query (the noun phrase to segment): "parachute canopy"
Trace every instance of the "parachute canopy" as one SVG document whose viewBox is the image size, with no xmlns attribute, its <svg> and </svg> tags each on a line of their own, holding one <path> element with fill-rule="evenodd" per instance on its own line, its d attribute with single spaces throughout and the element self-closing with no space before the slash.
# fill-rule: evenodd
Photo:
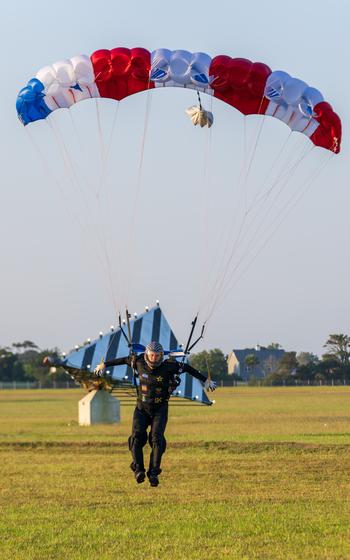
<svg viewBox="0 0 350 560">
<path fill-rule="evenodd" d="M 110 50 L 103 49 L 94 52 L 91 56 L 81 55 L 54 63 L 41 69 L 19 92 L 16 105 L 19 118 L 24 125 L 45 118 L 53 111 L 59 108 L 68 108 L 81 100 L 101 97 L 121 100 L 127 96 L 154 88 L 169 87 L 181 87 L 206 93 L 227 103 L 245 115 L 254 114 L 268 115 L 279 119 L 288 125 L 290 129 L 304 134 L 316 145 L 336 153 L 340 152 L 341 136 L 341 121 L 320 91 L 283 71 L 273 71 L 265 64 L 244 59 L 221 55 L 212 58 L 206 53 L 193 53 L 183 50 L 156 49 L 153 53 L 143 48 L 127 48 L 120 47 Z"/>
</svg>

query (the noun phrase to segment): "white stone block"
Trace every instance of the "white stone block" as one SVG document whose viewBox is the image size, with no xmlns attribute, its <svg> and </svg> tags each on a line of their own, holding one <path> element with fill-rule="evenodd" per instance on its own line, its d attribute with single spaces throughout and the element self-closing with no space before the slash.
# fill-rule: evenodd
<svg viewBox="0 0 350 560">
<path fill-rule="evenodd" d="M 103 389 L 101 390 L 94 390 L 90 392 L 83 398 L 79 402 L 79 425 L 84 426 L 101 423 L 103 424 L 120 423 L 120 401 Z"/>
</svg>

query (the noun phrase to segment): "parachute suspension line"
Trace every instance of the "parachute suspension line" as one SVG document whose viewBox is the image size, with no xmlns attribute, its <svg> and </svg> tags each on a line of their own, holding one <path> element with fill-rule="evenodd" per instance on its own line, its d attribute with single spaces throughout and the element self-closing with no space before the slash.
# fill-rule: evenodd
<svg viewBox="0 0 350 560">
<path fill-rule="evenodd" d="M 225 256 L 228 251 L 234 225 L 231 221 L 227 230 L 225 230 L 225 226 L 221 227 L 218 238 L 216 242 L 216 247 L 222 247 L 224 244 L 224 250 L 215 251 L 215 256 L 209 263 L 209 257 L 207 260 L 207 267 L 203 276 L 205 280 L 205 290 L 202 291 L 199 309 L 203 314 L 210 301 L 210 294 L 214 289 L 220 277 L 219 271 L 223 268 L 226 261 Z M 244 116 L 242 129 L 243 131 L 243 136 L 242 140 L 243 150 L 243 159 L 239 174 L 237 181 L 238 199 L 238 204 L 240 204 L 242 200 L 243 188 L 242 190 L 243 183 L 242 179 L 246 168 L 247 145 L 246 125 L 246 121 Z M 228 207 L 231 207 L 231 200 L 229 200 Z M 234 193 L 234 189 L 232 189 L 232 194 Z M 211 97 L 211 101 L 213 104 L 213 100 Z"/>
<path fill-rule="evenodd" d="M 255 240 L 263 238 L 271 224 L 269 224 L 264 228 L 266 225 L 267 218 L 274 204 L 282 191 L 286 186 L 294 173 L 292 173 L 285 179 L 284 183 L 269 207 L 263 216 L 258 226 L 250 237 L 245 247 L 244 253 L 237 262 L 234 267 L 230 272 L 229 268 L 225 277 L 225 281 L 223 282 L 218 295 L 218 298 L 220 298 L 220 292 L 224 292 L 231 284 L 235 274 L 240 267 L 242 263 L 246 260 L 250 253 L 251 248 L 254 247 Z M 249 232 L 258 215 L 257 213 L 251 223 L 245 231 L 245 234 L 242 238 L 242 243 L 247 236 L 247 232 Z M 295 172 L 297 166 L 296 164 L 294 171 Z M 280 213 L 276 216 L 280 215 Z"/>
<path fill-rule="evenodd" d="M 261 194 L 260 197 L 256 197 L 252 202 L 250 206 L 247 210 L 247 215 L 251 213 L 251 211 L 258 207 L 263 205 L 268 199 L 274 190 L 281 184 L 281 186 L 272 202 L 271 207 L 287 185 L 289 180 L 295 173 L 298 167 L 305 158 L 312 150 L 312 145 L 307 151 L 298 156 L 295 162 L 294 161 L 286 171 L 282 169 L 277 177 L 273 182 L 270 188 L 266 192 Z M 252 219 L 252 221 L 248 224 L 250 228 L 258 216 L 258 209 L 255 215 Z M 268 211 L 266 215 L 264 216 L 268 215 Z"/>
<path fill-rule="evenodd" d="M 99 106 L 97 97 L 96 99 L 95 97 L 95 106 L 96 110 L 97 124 L 99 140 L 100 148 L 101 166 L 100 183 L 100 187 L 96 194 L 99 192 L 102 186 L 102 182 L 104 175 L 105 164 L 106 156 L 106 151 L 103 133 L 102 128 L 101 118 Z"/>
<path fill-rule="evenodd" d="M 235 241 L 230 255 L 226 263 L 225 269 L 223 273 L 212 292 L 210 300 L 213 301 L 212 307 L 216 307 L 216 302 L 220 299 L 220 295 L 232 281 L 234 274 L 247 257 L 250 254 L 248 252 L 259 231 L 266 223 L 266 217 L 281 193 L 303 159 L 307 154 L 307 152 L 301 155 L 297 161 L 284 174 L 284 183 L 272 202 L 269 208 L 261 222 L 258 229 L 253 233 L 243 254 L 235 265 L 232 271 L 231 268 L 231 264 L 238 248 L 238 242 L 240 242 L 240 246 L 247 235 L 251 230 L 252 225 L 259 215 L 257 212 L 256 214 L 248 225 L 244 232 L 243 229 L 243 225 L 245 225 L 250 208 L 244 215 L 238 235 Z M 281 177 L 276 180 L 276 184 L 279 184 Z M 308 147 L 309 153 L 312 151 L 312 147 Z"/>
<path fill-rule="evenodd" d="M 106 256 L 106 250 L 105 243 L 99 232 L 98 225 L 92 223 L 94 214 L 92 209 L 90 208 L 89 203 L 83 188 L 81 186 L 72 160 L 60 132 L 48 118 L 44 120 L 48 125 L 50 130 L 52 131 L 64 163 L 66 167 L 68 176 L 73 186 L 77 187 L 78 191 L 82 197 L 89 219 L 88 223 L 91 224 L 91 232 L 94 232 L 89 237 L 98 241 L 106 259 L 103 265 L 108 277 L 112 275 L 109 271 L 110 267 L 109 259 Z M 111 291 L 112 301 L 115 301 L 112 285 L 108 286 Z"/>
<path fill-rule="evenodd" d="M 82 221 L 79 213 L 76 214 L 72 213 L 68 204 L 66 195 L 55 175 L 47 164 L 46 160 L 43 155 L 38 146 L 36 146 L 39 155 L 43 163 L 44 167 L 48 172 L 51 176 L 58 189 L 61 194 L 69 216 L 71 217 L 73 223 L 79 224 L 81 231 L 85 234 L 87 238 L 92 238 L 95 242 L 95 237 L 91 235 L 88 226 Z M 74 186 L 75 182 L 72 178 L 70 173 L 70 169 L 63 152 L 59 140 L 59 138 L 55 135 L 53 127 L 49 127 L 52 134 L 61 154 L 63 162 L 68 172 L 68 177 Z M 100 253 L 97 246 L 93 248 L 97 258 L 103 267 L 105 266 L 103 261 L 100 256 Z M 34 147 L 36 144 L 33 139 Z"/>
<path fill-rule="evenodd" d="M 120 309 L 119 311 L 118 309 L 117 314 L 119 327 L 121 332 L 127 343 L 129 349 L 131 346 L 130 340 L 126 334 L 122 324 L 121 315 Z M 105 351 L 105 355 L 107 355 L 110 348 L 116 336 L 118 331 L 116 329 L 110 338 L 109 342 Z M 101 362 L 103 362 L 105 358 L 103 356 Z M 128 312 L 126 309 L 126 313 L 128 314 Z"/>
<path fill-rule="evenodd" d="M 64 164 L 66 168 L 68 176 L 72 185 L 77 191 L 77 192 L 81 197 L 84 205 L 86 209 L 87 215 L 93 216 L 93 212 L 89 205 L 89 201 L 88 200 L 85 192 L 80 183 L 75 169 L 74 164 L 69 154 L 69 152 L 60 133 L 59 128 L 56 128 L 49 118 L 44 121 L 52 132 L 60 153 Z M 97 237 L 101 245 L 101 239 L 98 235 Z"/>
<path fill-rule="evenodd" d="M 29 141 L 31 142 L 35 150 L 42 165 L 45 175 L 49 175 L 53 181 L 61 195 L 63 200 L 64 206 L 66 211 L 69 216 L 73 224 L 76 219 L 79 223 L 80 218 L 79 214 L 75 214 L 71 211 L 68 200 L 64 191 L 59 181 L 50 168 L 44 155 L 42 151 L 39 146 L 35 140 L 29 127 L 24 127 L 25 132 L 28 136 Z M 81 221 L 79 225 L 82 225 Z"/>
<path fill-rule="evenodd" d="M 245 208 L 247 211 L 247 199 L 248 195 L 247 191 L 248 187 L 248 180 L 249 176 L 253 163 L 256 154 L 258 143 L 260 139 L 264 123 L 265 123 L 265 115 L 263 115 L 261 122 L 258 129 L 252 150 L 249 159 L 249 161 L 244 180 L 245 203 Z"/>
<path fill-rule="evenodd" d="M 126 320 L 128 328 L 128 335 L 126 334 L 122 324 L 121 313 L 119 309 L 117 312 L 118 322 L 120 331 L 124 338 L 128 346 L 129 350 L 129 356 L 132 352 L 132 341 L 130 325 L 130 319 L 131 315 L 126 307 Z M 116 336 L 118 331 L 116 329 L 110 337 L 109 342 L 105 351 L 105 356 L 107 355 L 110 348 Z M 134 364 L 132 368 L 133 374 L 133 384 L 136 388 L 136 373 Z M 104 363 L 105 357 L 103 356 L 100 363 Z M 125 321 L 122 322 L 125 324 Z M 135 395 L 130 395 L 133 396 Z"/>
<path fill-rule="evenodd" d="M 197 294 L 198 293 L 196 309 L 198 315 L 200 309 L 208 276 L 209 268 L 209 262 L 208 258 L 209 252 L 208 248 L 209 246 L 209 235 L 208 228 L 209 214 L 208 210 L 209 200 L 210 178 L 211 159 L 212 147 L 212 128 L 208 127 L 205 138 L 203 154 L 203 179 L 204 191 L 202 197 L 200 192 L 199 198 L 201 201 L 202 227 L 200 259 L 198 286 Z M 212 104 L 210 109 L 212 111 Z"/>
<path fill-rule="evenodd" d="M 236 278 L 233 284 L 231 283 L 226 285 L 225 289 L 213 306 L 211 312 L 210 317 L 213 313 L 215 307 L 225 299 L 230 291 L 237 283 L 251 265 L 256 259 L 285 220 L 301 198 L 311 186 L 328 163 L 333 154 L 329 154 L 328 158 L 320 168 L 312 172 L 306 180 L 302 182 L 302 186 L 295 192 L 289 198 L 273 221 L 260 237 L 262 241 L 257 250 L 245 267 Z M 274 226 L 270 232 L 267 230 L 272 226 Z"/>
<path fill-rule="evenodd" d="M 88 232 L 88 228 L 84 224 L 81 219 L 81 216 L 77 213 L 72 212 L 71 208 L 68 201 L 66 194 L 59 181 L 48 164 L 45 157 L 37 143 L 35 141 L 30 131 L 30 127 L 25 127 L 25 130 L 34 146 L 37 152 L 39 159 L 43 166 L 44 171 L 50 176 L 53 182 L 56 186 L 62 197 L 63 202 L 66 210 L 70 218 L 72 223 L 78 223 L 82 230 L 86 233 Z M 97 249 L 95 254 L 98 254 Z"/>
<path fill-rule="evenodd" d="M 258 214 L 252 220 L 248 225 L 243 233 L 243 227 L 246 223 L 246 219 L 254 206 L 253 202 L 252 205 L 247 209 L 243 219 L 241 225 L 239 232 L 234 244 L 229 260 L 230 262 L 226 263 L 229 265 L 231 261 L 232 261 L 238 247 L 238 242 L 242 243 L 243 239 L 245 238 Z M 263 203 L 267 197 L 276 185 L 278 185 L 283 173 L 283 171 L 265 196 L 261 197 Z M 229 267 L 227 265 L 224 275 L 228 274 Z M 288 170 L 287 173 L 285 171 L 284 173 L 287 177 L 288 181 Z M 300 162 L 299 160 L 295 165 L 295 168 Z M 294 164 L 291 168 L 293 171 Z"/>
<path fill-rule="evenodd" d="M 109 216 L 103 216 L 101 205 L 101 193 L 106 183 L 107 166 L 111 149 L 116 126 L 119 107 L 119 101 L 117 101 L 113 117 L 112 125 L 106 149 L 104 165 L 102 171 L 100 188 L 97 194 L 97 202 L 100 210 L 101 220 L 106 229 L 106 234 L 111 240 L 112 236 L 110 227 L 109 227 L 113 220 L 113 216 L 111 216 L 111 210 L 113 206 L 110 197 L 110 189 L 106 188 L 104 189 L 106 194 L 106 202 L 105 209 L 109 214 Z M 117 266 L 115 275 L 116 281 L 116 286 L 113 294 L 117 293 L 120 297 L 120 278 L 119 269 Z M 110 252 L 108 252 L 109 270 L 112 271 L 112 268 L 110 264 Z M 117 312 L 117 305 L 114 297 L 115 312 Z M 114 281 L 110 274 L 110 282 Z"/>
<path fill-rule="evenodd" d="M 210 214 L 209 209 L 209 197 L 211 182 L 213 133 L 211 127 L 208 127 L 208 132 L 206 138 L 204 161 L 204 175 L 203 179 L 204 189 L 204 196 L 199 197 L 202 202 L 202 217 L 203 231 L 202 235 L 203 241 L 201 245 L 202 251 L 202 260 L 200 269 L 198 297 L 197 313 L 202 313 L 203 309 L 203 303 L 208 287 L 215 259 L 210 259 L 209 242 L 209 218 Z M 209 107 L 212 115 L 214 98 L 210 95 Z M 224 233 L 223 228 L 219 231 L 221 239 Z M 198 96 L 199 98 L 199 92 L 197 91 Z"/>
<path fill-rule="evenodd" d="M 208 354 L 207 353 L 203 354 L 205 355 L 205 359 L 207 368 L 207 381 L 211 382 L 212 378 L 211 376 L 211 372 L 209 366 Z"/>
<path fill-rule="evenodd" d="M 114 284 L 109 252 L 106 240 L 105 232 L 106 224 L 110 223 L 103 214 L 100 203 L 100 200 L 96 193 L 94 188 L 90 183 L 85 174 L 82 174 L 88 189 L 94 196 L 97 201 L 97 205 L 100 213 L 99 228 L 95 227 L 98 233 L 101 249 L 104 254 L 105 263 L 103 265 L 106 277 L 108 280 L 108 285 L 111 297 L 114 304 L 115 310 L 117 310 L 117 306 L 116 302 Z M 69 111 L 72 126 L 76 136 L 83 158 L 87 157 L 83 148 L 80 136 L 71 111 Z M 106 156 L 102 162 L 102 171 L 100 176 L 101 180 L 101 186 L 105 175 L 105 173 L 109 148 Z M 103 139 L 100 115 L 98 110 L 97 122 L 100 133 L 101 143 L 104 144 Z M 115 111 L 113 122 L 115 126 L 116 115 Z M 110 209 L 110 203 L 105 206 Z M 95 104 L 97 111 L 99 107 Z M 101 263 L 101 259 L 99 255 L 99 260 Z M 73 163 L 71 167 L 75 167 Z M 111 133 L 113 133 L 113 128 Z"/>
<path fill-rule="evenodd" d="M 283 152 L 286 150 L 287 146 L 292 135 L 292 131 L 291 129 L 286 139 L 282 145 L 278 153 L 269 168 L 265 176 L 265 178 L 261 186 L 261 190 L 263 190 L 268 183 L 271 176 L 279 161 L 282 157 Z M 258 193 L 257 192 L 256 195 L 252 202 L 253 205 L 258 197 Z"/>
<path fill-rule="evenodd" d="M 292 195 L 283 208 L 279 216 L 280 220 L 276 223 L 275 227 L 270 232 L 258 249 L 244 268 L 236 278 L 233 284 L 231 284 L 221 296 L 213 307 L 209 316 L 206 320 L 208 322 L 213 314 L 215 309 L 216 305 L 221 303 L 232 289 L 240 280 L 245 273 L 250 267 L 261 253 L 276 232 L 287 218 L 297 204 L 310 188 L 318 177 L 328 164 L 334 154 L 330 153 L 325 161 L 320 168 L 313 172 L 306 181 L 303 181 L 302 188 Z"/>
<path fill-rule="evenodd" d="M 112 296 L 115 312 L 117 315 L 118 307 L 116 297 L 120 290 L 118 288 L 119 282 L 115 282 L 110 255 L 111 237 L 111 233 L 109 229 L 110 219 L 110 215 L 109 214 L 111 206 L 108 199 L 109 190 L 105 188 L 106 196 L 106 203 L 105 210 L 102 206 L 101 193 L 106 181 L 107 163 L 114 131 L 119 103 L 118 104 L 114 114 L 111 131 L 108 143 L 106 145 L 103 133 L 101 116 L 99 104 L 97 99 L 95 99 L 96 117 L 100 147 L 101 163 L 99 186 L 97 191 L 94 190 L 98 210 L 100 218 L 99 221 L 102 243 L 106 264 L 108 280 Z"/>
<path fill-rule="evenodd" d="M 215 307 L 220 298 L 222 293 L 231 285 L 233 277 L 243 262 L 246 260 L 252 245 L 261 229 L 266 225 L 266 219 L 278 197 L 289 181 L 296 170 L 296 169 L 303 159 L 303 155 L 293 166 L 289 173 L 287 172 L 285 180 L 280 190 L 272 201 L 270 206 L 260 222 L 258 227 L 248 241 L 243 254 L 237 262 L 232 270 L 229 269 L 237 248 L 237 243 L 234 248 L 227 263 L 226 268 L 216 292 L 213 296 L 214 301 L 211 307 Z M 258 215 L 256 214 L 250 223 L 242 236 L 241 242 L 243 242 L 244 237 L 246 237 L 247 232 L 250 232 L 252 226 Z M 262 232 L 260 238 L 266 234 L 266 229 Z M 311 146 L 309 153 L 313 150 Z M 268 224 L 267 228 L 271 226 Z"/>
<path fill-rule="evenodd" d="M 266 223 L 266 219 L 269 214 L 272 210 L 273 206 L 287 186 L 290 180 L 296 172 L 298 168 L 302 162 L 313 151 L 314 147 L 313 144 L 307 153 L 302 154 L 300 158 L 294 164 L 278 181 L 278 183 L 274 184 L 271 188 L 266 194 L 263 204 L 266 202 L 271 193 L 273 188 L 279 184 L 281 185 L 275 196 L 272 200 L 264 216 L 260 222 L 260 224 L 252 236 L 251 243 L 253 243 L 260 232 L 262 228 Z"/>
<path fill-rule="evenodd" d="M 281 169 L 280 173 L 277 177 L 273 182 L 271 186 L 266 192 L 261 194 L 260 199 L 258 196 L 253 200 L 251 205 L 247 212 L 249 212 L 262 202 L 263 204 L 274 190 L 285 178 L 287 182 L 296 171 L 298 167 L 306 157 L 310 154 L 314 147 L 312 144 L 311 146 L 307 146 L 297 158 L 295 162 L 286 170 Z M 283 189 L 286 185 L 286 182 L 282 183 L 282 187 L 278 193 L 279 194 Z"/>
<path fill-rule="evenodd" d="M 101 168 L 99 186 L 95 194 L 96 198 L 99 198 L 102 190 L 105 184 L 105 180 L 107 172 L 107 165 L 109 157 L 116 125 L 119 106 L 119 102 L 117 100 L 112 121 L 112 125 L 111 129 L 107 143 L 105 141 L 102 127 L 100 111 L 97 99 L 95 97 L 96 116 L 100 146 Z"/>
<path fill-rule="evenodd" d="M 78 130 L 78 128 L 73 117 L 72 109 L 68 109 L 68 113 L 70 118 L 72 128 L 76 137 L 78 146 L 83 157 L 84 159 L 86 156 L 85 152 Z M 84 176 L 84 180 L 87 185 L 89 186 L 89 190 L 92 190 L 92 184 L 90 184 L 89 180 L 86 176 L 83 169 L 82 171 L 80 168 L 80 174 Z"/>
<path fill-rule="evenodd" d="M 65 193 L 56 177 L 50 168 L 47 164 L 46 160 L 42 152 L 32 136 L 32 135 L 28 127 L 24 127 L 36 151 L 42 164 L 44 171 L 52 178 L 54 183 L 58 189 L 63 200 L 63 204 L 68 216 L 69 216 L 71 223 L 78 223 L 82 232 L 84 232 L 89 238 L 89 233 L 88 229 L 81 219 L 80 214 L 74 214 L 71 210 Z M 95 246 L 94 250 L 97 257 L 101 265 L 104 266 L 103 260 L 100 257 L 99 252 Z"/>
<path fill-rule="evenodd" d="M 221 257 L 216 268 L 216 273 L 211 288 L 208 288 L 208 292 L 206 300 L 211 302 L 215 294 L 227 267 L 230 256 L 235 250 L 239 243 L 242 232 L 244 228 L 247 216 L 247 212 L 244 212 L 236 234 L 233 241 L 233 250 L 232 247 L 232 235 L 235 225 L 234 221 L 231 222 L 226 235 L 226 239 L 224 243 L 224 249 L 220 253 Z M 246 192 L 246 185 L 251 163 L 248 159 L 247 130 L 247 126 L 246 115 L 244 115 L 243 122 L 243 160 L 239 177 L 237 182 L 238 186 L 238 199 L 236 209 L 237 216 L 241 214 L 240 210 L 243 202 L 245 208 L 247 203 Z M 221 246 L 223 239 L 224 229 L 222 229 L 222 234 L 218 246 Z M 252 149 L 251 152 L 251 159 L 254 155 L 256 150 Z M 211 272 L 211 276 L 215 269 L 215 262 Z"/>
<path fill-rule="evenodd" d="M 263 93 L 260 101 L 259 107 L 257 113 L 258 115 L 262 114 L 261 111 L 265 97 L 265 93 Z"/>
<path fill-rule="evenodd" d="M 118 307 L 115 295 L 115 289 L 113 276 L 109 253 L 107 247 L 106 240 L 103 233 L 102 233 L 103 249 L 105 258 L 107 274 L 110 290 L 114 307 L 115 313 L 119 312 L 118 311 Z M 100 205 L 99 206 L 100 216 L 102 213 Z M 103 220 L 103 214 L 101 219 Z"/>
<path fill-rule="evenodd" d="M 84 148 L 81 139 L 78 128 L 73 117 L 73 114 L 71 110 L 69 110 L 68 113 L 70 117 L 72 128 L 76 137 L 77 141 L 81 154 L 81 160 L 83 161 L 89 157 Z M 80 177 L 83 177 L 85 184 L 87 188 L 87 192 L 91 194 L 91 198 L 94 193 L 94 186 L 89 177 L 86 176 L 84 168 L 83 169 L 76 163 Z M 74 163 L 72 163 L 72 167 L 74 167 Z M 70 153 L 66 150 L 68 155 Z"/>
<path fill-rule="evenodd" d="M 151 89 L 148 89 L 146 96 L 146 106 L 143 131 L 141 141 L 141 145 L 139 162 L 133 201 L 132 206 L 132 210 L 127 239 L 127 248 L 126 269 L 127 273 L 126 277 L 127 279 L 125 303 L 128 302 L 132 288 L 132 279 L 133 275 L 131 269 L 131 255 L 133 254 L 135 245 L 135 234 L 136 218 L 142 186 L 142 175 L 144 159 L 145 148 L 149 122 L 149 118 L 151 110 L 151 103 L 152 99 L 151 94 Z"/>
<path fill-rule="evenodd" d="M 60 153 L 61 153 L 62 159 L 66 167 L 68 175 L 70 178 L 72 185 L 76 187 L 83 199 L 87 212 L 91 211 L 87 200 L 84 191 L 81 186 L 73 163 L 70 157 L 69 152 L 60 133 L 59 128 L 54 126 L 54 122 L 50 120 L 49 116 L 44 122 L 46 123 L 52 132 Z"/>
</svg>

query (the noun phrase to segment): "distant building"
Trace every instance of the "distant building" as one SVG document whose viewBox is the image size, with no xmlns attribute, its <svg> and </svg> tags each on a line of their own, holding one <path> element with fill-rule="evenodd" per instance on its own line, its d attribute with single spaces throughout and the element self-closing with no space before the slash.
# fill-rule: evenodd
<svg viewBox="0 0 350 560">
<path fill-rule="evenodd" d="M 236 374 L 240 376 L 244 381 L 248 381 L 252 377 L 260 379 L 264 378 L 276 370 L 285 352 L 283 349 L 270 349 L 259 345 L 254 348 L 250 348 L 238 350 L 233 350 L 228 356 L 228 375 Z M 255 356 L 255 363 L 252 357 Z"/>
</svg>

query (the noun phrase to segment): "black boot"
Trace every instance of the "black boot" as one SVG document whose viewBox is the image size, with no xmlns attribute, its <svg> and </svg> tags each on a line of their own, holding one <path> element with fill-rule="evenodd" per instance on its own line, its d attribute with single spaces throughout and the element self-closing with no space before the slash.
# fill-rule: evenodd
<svg viewBox="0 0 350 560">
<path fill-rule="evenodd" d="M 159 483 L 158 475 L 152 474 L 149 476 L 150 486 L 152 487 L 156 487 L 160 484 Z"/>
<path fill-rule="evenodd" d="M 138 484 L 144 482 L 145 478 L 145 471 L 144 467 L 138 465 L 133 462 L 130 465 L 131 470 L 134 472 L 135 478 Z"/>
<path fill-rule="evenodd" d="M 149 479 L 150 484 L 152 487 L 156 487 L 159 485 L 159 481 L 158 476 L 161 472 L 161 469 L 156 469 L 158 470 L 152 469 L 151 469 L 147 472 L 147 476 Z"/>
<path fill-rule="evenodd" d="M 145 471 L 143 470 L 139 470 L 141 471 L 135 471 L 135 478 L 137 483 L 140 484 L 144 482 L 145 478 Z"/>
</svg>

